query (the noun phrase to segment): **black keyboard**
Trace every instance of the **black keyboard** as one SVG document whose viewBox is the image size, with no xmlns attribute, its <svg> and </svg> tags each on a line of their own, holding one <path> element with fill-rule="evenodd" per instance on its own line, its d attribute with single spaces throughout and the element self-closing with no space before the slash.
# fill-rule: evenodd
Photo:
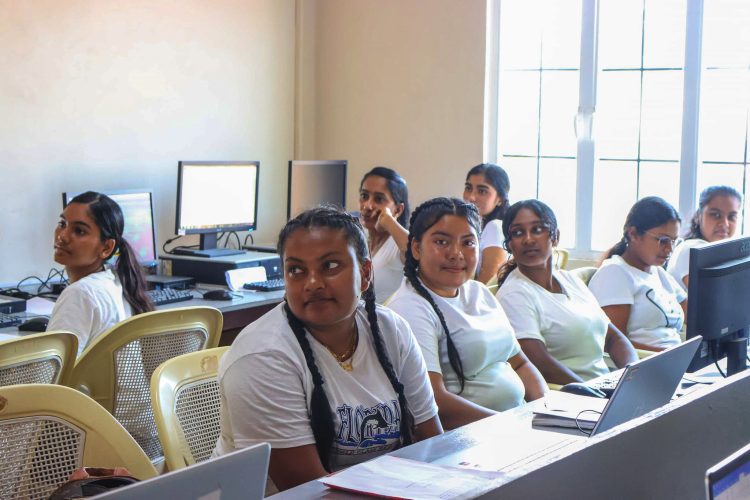
<svg viewBox="0 0 750 500">
<path fill-rule="evenodd" d="M 179 290 L 166 288 L 168 289 L 154 290 L 146 291 L 155 306 L 191 300 L 194 298 L 190 291 L 186 290 Z"/>
<path fill-rule="evenodd" d="M 586 383 L 591 387 L 599 390 L 603 392 L 608 399 L 612 395 L 622 375 L 623 370 L 618 370 L 604 376 L 597 381 Z"/>
<path fill-rule="evenodd" d="M 16 326 L 20 324 L 24 321 L 24 318 L 16 314 L 12 314 L 0 313 L 0 328 L 5 327 L 9 327 Z"/>
<path fill-rule="evenodd" d="M 249 290 L 264 291 L 269 291 L 282 290 L 285 288 L 283 279 L 273 279 L 265 281 L 253 282 L 244 284 L 244 288 Z"/>
</svg>

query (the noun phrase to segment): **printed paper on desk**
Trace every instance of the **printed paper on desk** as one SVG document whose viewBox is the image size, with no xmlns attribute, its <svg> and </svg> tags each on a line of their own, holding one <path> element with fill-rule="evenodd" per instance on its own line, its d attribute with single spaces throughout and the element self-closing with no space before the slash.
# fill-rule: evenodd
<svg viewBox="0 0 750 500">
<path fill-rule="evenodd" d="M 504 473 L 496 471 L 485 471 L 438 465 L 385 455 L 378 458 L 358 464 L 318 480 L 331 488 L 388 498 L 405 499 L 465 499 L 474 498 L 495 488 L 506 481 Z"/>
<path fill-rule="evenodd" d="M 227 285 L 232 291 L 239 291 L 243 290 L 243 285 L 246 283 L 262 281 L 267 281 L 266 269 L 262 266 L 256 266 L 256 267 L 233 269 L 225 272 L 225 277 Z"/>
<path fill-rule="evenodd" d="M 48 299 L 40 297 L 33 297 L 27 301 L 26 306 L 26 312 L 30 314 L 46 316 L 50 316 L 54 307 L 54 302 Z"/>
</svg>

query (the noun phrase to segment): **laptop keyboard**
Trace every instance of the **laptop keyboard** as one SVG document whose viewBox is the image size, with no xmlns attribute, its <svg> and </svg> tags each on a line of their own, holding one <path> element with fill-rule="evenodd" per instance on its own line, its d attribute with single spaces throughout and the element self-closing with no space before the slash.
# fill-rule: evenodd
<svg viewBox="0 0 750 500">
<path fill-rule="evenodd" d="M 285 288 L 283 279 L 271 279 L 271 280 L 252 282 L 244 284 L 244 288 L 249 290 L 264 291 L 269 291 L 282 290 Z"/>
<path fill-rule="evenodd" d="M 0 313 L 0 328 L 5 327 L 9 327 L 16 326 L 22 323 L 25 320 L 20 315 L 14 314 Z"/>
<path fill-rule="evenodd" d="M 588 386 L 597 389 L 601 391 L 605 394 L 606 398 L 610 397 L 614 391 L 621 377 L 624 372 L 623 370 L 617 370 L 606 375 L 602 377 L 598 380 L 594 382 L 587 383 Z"/>
<path fill-rule="evenodd" d="M 150 290 L 146 292 L 156 306 L 179 302 L 192 300 L 193 296 L 191 292 L 187 290 L 179 290 L 166 288 L 168 289 L 154 290 Z"/>
</svg>

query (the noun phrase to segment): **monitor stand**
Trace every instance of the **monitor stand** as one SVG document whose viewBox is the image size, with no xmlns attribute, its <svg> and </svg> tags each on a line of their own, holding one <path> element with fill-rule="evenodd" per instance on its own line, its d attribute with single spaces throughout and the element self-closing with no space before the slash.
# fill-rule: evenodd
<svg viewBox="0 0 750 500">
<path fill-rule="evenodd" d="M 245 251 L 240 249 L 222 248 L 217 248 L 217 233 L 205 233 L 200 235 L 200 248 L 196 249 L 181 247 L 175 248 L 173 251 L 174 254 L 187 256 L 208 258 L 229 256 L 234 255 L 240 255 L 245 253 Z"/>
</svg>

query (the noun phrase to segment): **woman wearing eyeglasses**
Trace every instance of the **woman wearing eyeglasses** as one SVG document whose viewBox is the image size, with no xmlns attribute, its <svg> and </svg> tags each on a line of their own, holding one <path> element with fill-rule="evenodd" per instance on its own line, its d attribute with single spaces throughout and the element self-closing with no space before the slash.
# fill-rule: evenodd
<svg viewBox="0 0 750 500">
<path fill-rule="evenodd" d="M 667 270 L 687 292 L 689 282 L 689 248 L 698 248 L 709 243 L 734 237 L 738 227 L 742 201 L 742 195 L 732 187 L 726 186 L 712 186 L 705 189 L 699 197 L 699 205 L 692 219 L 689 231 L 684 242 L 677 247 L 667 266 Z"/>
<path fill-rule="evenodd" d="M 687 294 L 675 279 L 662 268 L 679 242 L 680 218 L 676 210 L 666 201 L 658 197 L 645 197 L 634 204 L 625 220 L 622 239 L 605 253 L 601 266 L 591 279 L 589 287 L 604 311 L 616 327 L 626 334 L 635 348 L 655 351 L 659 351 L 679 343 L 687 305 Z"/>
</svg>

